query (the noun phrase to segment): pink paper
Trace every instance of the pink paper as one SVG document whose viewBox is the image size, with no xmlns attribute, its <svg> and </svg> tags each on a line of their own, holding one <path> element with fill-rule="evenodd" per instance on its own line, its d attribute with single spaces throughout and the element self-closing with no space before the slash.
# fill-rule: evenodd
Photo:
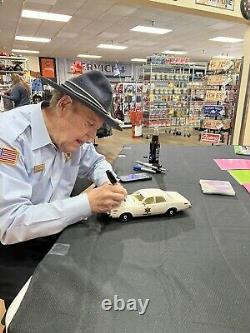
<svg viewBox="0 0 250 333">
<path fill-rule="evenodd" d="M 246 170 L 250 169 L 250 159 L 214 159 L 214 160 L 220 168 L 222 170 Z"/>
<path fill-rule="evenodd" d="M 250 184 L 245 184 L 242 186 L 244 186 L 249 193 L 250 193 Z"/>
</svg>

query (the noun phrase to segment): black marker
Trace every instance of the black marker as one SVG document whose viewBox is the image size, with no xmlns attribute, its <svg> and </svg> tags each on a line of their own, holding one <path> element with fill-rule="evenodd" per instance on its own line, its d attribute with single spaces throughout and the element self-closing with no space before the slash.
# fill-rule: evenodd
<svg viewBox="0 0 250 333">
<path fill-rule="evenodd" d="M 106 173 L 108 178 L 112 185 L 114 185 L 118 182 L 116 178 L 113 173 L 109 170 L 106 170 Z"/>
</svg>

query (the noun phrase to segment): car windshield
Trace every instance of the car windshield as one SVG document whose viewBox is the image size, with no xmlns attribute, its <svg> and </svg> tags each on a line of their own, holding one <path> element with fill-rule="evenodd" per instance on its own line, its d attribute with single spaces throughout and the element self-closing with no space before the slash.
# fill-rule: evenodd
<svg viewBox="0 0 250 333">
<path fill-rule="evenodd" d="M 131 196 L 136 200 L 141 201 L 144 199 L 143 195 L 139 193 L 136 193 Z"/>
</svg>

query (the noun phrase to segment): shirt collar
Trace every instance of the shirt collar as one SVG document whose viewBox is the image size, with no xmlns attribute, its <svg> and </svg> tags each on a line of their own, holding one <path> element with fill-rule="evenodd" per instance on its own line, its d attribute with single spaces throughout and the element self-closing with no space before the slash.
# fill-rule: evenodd
<svg viewBox="0 0 250 333">
<path fill-rule="evenodd" d="M 53 143 L 52 142 L 48 132 L 44 119 L 43 114 L 41 107 L 42 103 L 38 103 L 35 107 L 31 112 L 31 122 L 32 142 L 32 150 L 34 150 Z"/>
</svg>

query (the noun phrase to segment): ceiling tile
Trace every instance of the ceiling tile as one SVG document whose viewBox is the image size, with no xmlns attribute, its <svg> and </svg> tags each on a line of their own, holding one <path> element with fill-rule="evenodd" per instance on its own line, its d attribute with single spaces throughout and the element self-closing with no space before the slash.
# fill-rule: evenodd
<svg viewBox="0 0 250 333">
<path fill-rule="evenodd" d="M 55 5 L 57 1 L 58 0 L 26 0 L 27 5 L 28 3 L 35 4 L 51 5 Z"/>
<path fill-rule="evenodd" d="M 137 7 L 128 6 L 122 5 L 116 4 L 118 5 L 114 5 L 110 10 L 109 8 L 108 14 L 112 15 L 127 16 L 133 14 L 137 9 Z"/>
<path fill-rule="evenodd" d="M 164 10 L 154 7 L 151 2 L 147 7 L 147 2 L 140 0 L 44 0 L 9 1 L 5 0 L 0 9 L 0 42 L 1 48 L 34 48 L 39 49 L 43 55 L 60 56 L 75 55 L 81 52 L 97 53 L 103 55 L 103 59 L 128 60 L 133 56 L 144 57 L 168 48 L 175 49 L 185 49 L 189 51 L 188 56 L 192 59 L 207 59 L 212 55 L 221 52 L 232 53 L 242 53 L 242 44 L 232 45 L 209 42 L 208 39 L 218 34 L 229 34 L 242 39 L 248 26 L 247 24 L 220 20 L 210 17 L 206 18 L 175 11 Z M 61 23 L 20 18 L 22 6 L 28 9 L 41 10 L 73 15 L 72 19 L 66 23 Z M 156 26 L 173 29 L 173 32 L 162 36 L 131 32 L 131 28 L 139 24 L 152 25 Z M 45 37 L 53 37 L 52 42 L 47 44 L 20 42 L 14 40 L 15 34 Z M 118 52 L 96 49 L 97 44 L 109 41 L 129 45 L 127 50 Z"/>
</svg>

